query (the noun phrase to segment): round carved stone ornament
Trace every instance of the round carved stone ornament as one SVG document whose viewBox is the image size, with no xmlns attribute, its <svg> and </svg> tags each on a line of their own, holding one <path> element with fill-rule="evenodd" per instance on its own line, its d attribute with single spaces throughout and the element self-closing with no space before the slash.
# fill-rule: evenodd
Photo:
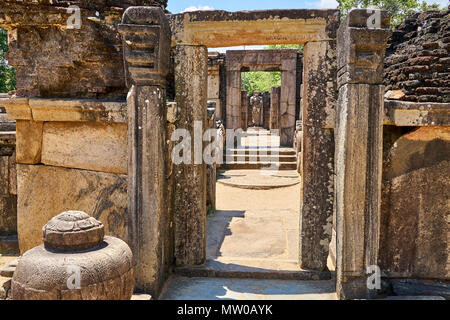
<svg viewBox="0 0 450 320">
<path fill-rule="evenodd" d="M 102 223 L 83 212 L 77 211 L 67 211 L 51 219 L 43 228 L 43 236 L 44 244 L 29 250 L 20 258 L 12 280 L 12 300 L 130 300 L 134 289 L 134 282 L 133 259 L 131 250 L 125 242 L 117 238 L 104 236 L 104 227 Z"/>
</svg>

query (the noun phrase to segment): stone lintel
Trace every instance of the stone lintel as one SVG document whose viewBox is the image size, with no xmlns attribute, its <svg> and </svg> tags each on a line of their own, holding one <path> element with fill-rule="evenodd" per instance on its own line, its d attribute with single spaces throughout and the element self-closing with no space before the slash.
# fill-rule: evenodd
<svg viewBox="0 0 450 320">
<path fill-rule="evenodd" d="M 170 16 L 172 35 L 172 46 L 179 44 L 191 44 L 204 45 L 208 47 L 221 47 L 245 45 L 290 44 L 301 44 L 310 41 L 317 41 L 335 39 L 340 17 L 340 10 L 316 10 L 300 9 L 298 10 L 274 10 L 230 12 L 224 11 L 203 11 L 187 12 Z"/>
<path fill-rule="evenodd" d="M 389 100 L 385 100 L 384 107 L 385 108 L 384 125 L 407 126 L 450 126 L 450 103 L 423 103 Z"/>
<path fill-rule="evenodd" d="M 126 102 L 116 101 L 109 101 L 82 99 L 61 99 L 21 98 L 7 98 L 5 99 L 0 99 L 0 105 L 4 106 L 8 115 L 8 119 L 13 120 L 53 121 L 73 122 L 84 121 L 107 122 L 127 123 L 127 107 Z"/>
<path fill-rule="evenodd" d="M 227 70 L 234 71 L 288 71 L 295 70 L 297 66 L 297 62 L 298 50 L 294 49 L 283 49 L 279 50 L 275 49 L 276 50 L 231 50 L 227 51 L 226 58 Z"/>
</svg>

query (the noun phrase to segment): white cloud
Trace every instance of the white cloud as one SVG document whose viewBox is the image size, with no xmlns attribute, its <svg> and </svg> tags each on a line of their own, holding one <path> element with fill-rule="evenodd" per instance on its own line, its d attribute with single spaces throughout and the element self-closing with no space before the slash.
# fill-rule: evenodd
<svg viewBox="0 0 450 320">
<path fill-rule="evenodd" d="M 320 8 L 329 9 L 333 9 L 337 8 L 338 4 L 339 3 L 335 0 L 321 0 L 319 1 L 321 2 L 316 5 Z"/>
<path fill-rule="evenodd" d="M 203 6 L 199 5 L 201 6 L 191 6 L 185 9 L 183 12 L 201 11 L 209 10 L 213 10 L 215 9 L 209 6 Z"/>
</svg>

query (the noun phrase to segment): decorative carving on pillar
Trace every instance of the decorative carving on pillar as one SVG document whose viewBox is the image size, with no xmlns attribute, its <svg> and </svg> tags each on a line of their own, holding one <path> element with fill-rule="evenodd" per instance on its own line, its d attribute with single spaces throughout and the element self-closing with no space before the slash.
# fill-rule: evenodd
<svg viewBox="0 0 450 320">
<path fill-rule="evenodd" d="M 152 86 L 157 85 L 166 88 L 166 80 L 169 70 L 171 33 L 169 23 L 165 15 L 163 10 L 156 7 L 132 7 L 124 12 L 122 23 L 119 26 L 119 31 L 123 38 L 125 67 L 127 75 L 126 81 L 129 88 L 131 85 L 148 86 Z"/>
<path fill-rule="evenodd" d="M 166 79 L 169 69 L 170 45 L 171 34 L 169 24 L 161 7 L 130 7 L 125 11 L 119 31 L 123 38 L 125 67 L 127 86 L 131 88 L 127 99 L 128 113 L 128 197 L 129 233 L 128 241 L 136 258 L 136 287 L 153 295 L 157 295 L 163 283 L 171 260 L 170 227 L 170 219 L 167 214 L 165 173 L 166 169 L 166 143 L 167 139 L 166 124 Z"/>
</svg>

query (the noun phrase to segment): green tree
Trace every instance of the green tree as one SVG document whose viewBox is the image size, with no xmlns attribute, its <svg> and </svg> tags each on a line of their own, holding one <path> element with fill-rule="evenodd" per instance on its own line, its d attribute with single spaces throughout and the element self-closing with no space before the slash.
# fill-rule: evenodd
<svg viewBox="0 0 450 320">
<path fill-rule="evenodd" d="M 242 89 L 248 92 L 248 94 L 252 94 L 255 92 L 270 92 L 271 87 L 281 86 L 281 72 L 242 72 Z"/>
<path fill-rule="evenodd" d="M 15 72 L 13 68 L 9 66 L 6 59 L 5 54 L 8 50 L 8 46 L 7 31 L 0 28 L 0 93 L 6 93 L 12 90 L 15 90 L 16 86 Z"/>
<path fill-rule="evenodd" d="M 386 10 L 391 13 L 391 25 L 395 26 L 399 24 L 404 21 L 406 17 L 413 13 L 425 11 L 430 10 L 439 10 L 439 4 L 428 4 L 424 1 L 416 0 L 337 0 L 339 4 L 338 9 L 340 9 L 343 16 L 344 16 L 353 8 L 376 8 Z"/>
</svg>

